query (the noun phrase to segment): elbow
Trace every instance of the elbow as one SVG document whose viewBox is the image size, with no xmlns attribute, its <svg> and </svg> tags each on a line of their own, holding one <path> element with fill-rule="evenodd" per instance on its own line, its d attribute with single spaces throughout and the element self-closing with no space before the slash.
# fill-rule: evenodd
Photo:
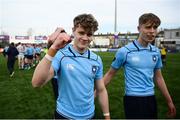
<svg viewBox="0 0 180 120">
<path fill-rule="evenodd" d="M 32 79 L 32 84 L 33 88 L 37 88 L 42 86 L 41 85 L 36 79 Z"/>
<path fill-rule="evenodd" d="M 97 88 L 97 93 L 98 95 L 103 94 L 107 92 L 105 87 L 102 88 L 98 89 Z"/>
<path fill-rule="evenodd" d="M 34 88 L 38 88 L 41 87 L 37 84 L 32 83 L 32 87 Z"/>
</svg>

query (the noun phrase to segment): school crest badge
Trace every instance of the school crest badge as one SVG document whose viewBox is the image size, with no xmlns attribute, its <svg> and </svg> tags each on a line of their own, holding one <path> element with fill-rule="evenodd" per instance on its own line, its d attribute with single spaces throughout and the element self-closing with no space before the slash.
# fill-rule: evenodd
<svg viewBox="0 0 180 120">
<path fill-rule="evenodd" d="M 97 66 L 92 66 L 92 73 L 95 74 L 97 70 Z"/>
<path fill-rule="evenodd" d="M 156 55 L 152 55 L 152 59 L 155 63 L 157 60 Z"/>
</svg>

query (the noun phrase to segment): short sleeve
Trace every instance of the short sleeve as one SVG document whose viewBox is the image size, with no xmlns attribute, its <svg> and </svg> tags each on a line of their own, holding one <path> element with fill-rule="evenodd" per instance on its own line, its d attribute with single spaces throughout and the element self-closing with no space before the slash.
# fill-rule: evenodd
<svg viewBox="0 0 180 120">
<path fill-rule="evenodd" d="M 157 49 L 158 56 L 157 54 L 158 58 L 158 60 L 156 64 L 155 69 L 159 69 L 163 67 L 161 58 L 161 54 L 159 49 Z"/>
<path fill-rule="evenodd" d="M 52 64 L 53 70 L 54 68 L 55 75 L 57 75 L 57 73 L 60 69 L 60 64 L 61 66 L 60 62 L 63 56 L 64 56 L 59 50 L 58 52 L 53 59 Z"/>
<path fill-rule="evenodd" d="M 125 47 L 120 48 L 118 51 L 117 51 L 115 56 L 111 65 L 112 68 L 116 69 L 120 69 L 121 67 L 122 65 L 123 67 L 123 63 L 124 64 L 126 60 L 127 50 Z"/>
<path fill-rule="evenodd" d="M 98 56 L 98 68 L 95 76 L 95 80 L 98 80 L 102 78 L 103 76 L 103 66 L 101 57 Z"/>
</svg>

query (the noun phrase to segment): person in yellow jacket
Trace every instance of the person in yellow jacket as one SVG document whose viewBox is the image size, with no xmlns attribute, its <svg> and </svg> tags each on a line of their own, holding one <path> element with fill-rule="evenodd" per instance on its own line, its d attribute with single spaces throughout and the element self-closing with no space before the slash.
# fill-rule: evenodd
<svg viewBox="0 0 180 120">
<path fill-rule="evenodd" d="M 46 54 L 48 52 L 48 48 L 44 48 L 44 53 Z"/>
<path fill-rule="evenodd" d="M 166 64 L 166 60 L 167 50 L 165 47 L 162 47 L 161 51 L 161 55 L 162 63 L 165 65 Z"/>
</svg>

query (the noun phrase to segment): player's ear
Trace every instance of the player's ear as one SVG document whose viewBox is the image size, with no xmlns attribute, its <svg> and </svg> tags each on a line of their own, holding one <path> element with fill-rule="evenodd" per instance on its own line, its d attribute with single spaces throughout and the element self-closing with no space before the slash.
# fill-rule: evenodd
<svg viewBox="0 0 180 120">
<path fill-rule="evenodd" d="M 71 37 L 74 38 L 74 36 L 75 28 L 73 26 L 72 30 L 72 34 Z"/>
<path fill-rule="evenodd" d="M 137 26 L 137 30 L 140 31 L 140 26 Z"/>
<path fill-rule="evenodd" d="M 73 27 L 72 29 L 73 33 L 75 31 L 75 27 Z"/>
</svg>

